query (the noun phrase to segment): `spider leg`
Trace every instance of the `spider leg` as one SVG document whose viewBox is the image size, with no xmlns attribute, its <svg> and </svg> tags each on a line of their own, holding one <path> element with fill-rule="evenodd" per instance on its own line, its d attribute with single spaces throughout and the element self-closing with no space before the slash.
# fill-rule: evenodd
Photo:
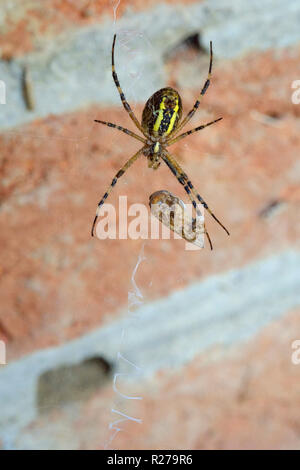
<svg viewBox="0 0 300 470">
<path fill-rule="evenodd" d="M 116 39 L 116 34 L 115 34 L 113 39 L 112 50 L 112 76 L 115 84 L 118 90 L 123 106 L 138 129 L 145 135 L 145 134 L 141 125 L 137 119 L 129 104 L 126 100 L 125 96 L 119 82 L 117 74 L 115 70 L 114 56 L 114 52 Z"/>
<path fill-rule="evenodd" d="M 210 214 L 214 219 L 225 231 L 228 235 L 230 235 L 228 230 L 225 227 L 214 214 L 203 199 L 196 191 L 190 180 L 189 181 L 187 176 L 183 171 L 180 166 L 175 159 L 176 158 L 173 158 L 169 152 L 165 151 L 163 158 L 165 162 L 167 159 L 171 165 L 176 169 L 178 173 L 182 173 L 186 178 L 186 183 L 188 187 L 194 195 L 198 200 Z"/>
<path fill-rule="evenodd" d="M 195 113 L 199 106 L 203 95 L 205 94 L 210 84 L 211 74 L 212 70 L 213 56 L 212 43 L 210 40 L 210 60 L 208 73 L 207 78 L 201 91 L 199 96 L 194 105 L 191 111 L 189 111 L 185 118 L 183 120 L 175 131 L 173 135 L 175 135 L 188 123 Z"/>
<path fill-rule="evenodd" d="M 167 140 L 167 145 L 171 145 L 185 137 L 192 134 L 197 131 L 201 130 L 223 119 L 222 117 L 217 119 L 200 126 L 197 127 L 193 129 L 183 133 L 176 137 L 168 141 Z"/>
<path fill-rule="evenodd" d="M 139 157 L 142 153 L 144 149 L 144 147 L 142 147 L 139 151 L 128 160 L 125 164 L 117 173 L 113 179 L 111 184 L 107 190 L 98 204 L 96 215 L 94 219 L 91 231 L 91 235 L 94 236 L 94 230 L 99 214 L 99 212 L 101 207 L 104 203 L 112 189 L 114 187 L 118 180 L 126 171 Z"/>
<path fill-rule="evenodd" d="M 189 197 L 195 210 L 198 217 L 202 216 L 202 215 L 193 196 L 190 188 L 188 184 L 189 182 L 188 177 L 179 166 L 175 160 L 171 157 L 169 153 L 165 151 L 162 155 L 163 159 L 169 168 L 176 177 L 178 179 L 179 183 L 183 185 L 185 190 Z M 204 230 L 210 245 L 211 250 L 214 249 L 209 235 L 204 224 Z M 193 226 L 196 221 L 196 219 L 193 219 Z"/>
<path fill-rule="evenodd" d="M 94 122 L 100 123 L 105 125 L 109 127 L 115 128 L 140 141 L 144 143 L 146 143 L 146 140 L 142 137 L 127 129 L 121 126 L 117 125 L 113 123 L 108 122 L 99 120 L 94 120 Z"/>
</svg>

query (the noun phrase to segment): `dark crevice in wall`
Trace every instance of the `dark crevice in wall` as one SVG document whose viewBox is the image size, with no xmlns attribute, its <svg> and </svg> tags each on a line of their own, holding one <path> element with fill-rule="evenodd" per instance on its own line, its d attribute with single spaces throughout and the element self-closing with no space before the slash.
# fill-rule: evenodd
<svg viewBox="0 0 300 470">
<path fill-rule="evenodd" d="M 55 408 L 74 402 L 80 402 L 88 400 L 94 394 L 109 383 L 112 375 L 112 366 L 107 360 L 100 356 L 94 356 L 76 364 L 68 365 L 63 365 L 45 372 L 38 379 L 36 400 L 38 411 L 44 413 L 50 411 Z"/>
<path fill-rule="evenodd" d="M 283 205 L 285 201 L 277 199 L 278 200 L 273 200 L 269 202 L 266 206 L 261 209 L 258 214 L 260 218 L 268 218 L 274 215 L 277 211 Z"/>
<path fill-rule="evenodd" d="M 187 50 L 193 50 L 198 52 L 207 54 L 209 52 L 202 46 L 201 41 L 201 36 L 202 35 L 197 32 L 183 38 L 174 45 L 164 56 L 164 60 L 167 61 L 172 59 L 176 56 L 181 54 L 179 53 L 183 53 Z"/>
</svg>

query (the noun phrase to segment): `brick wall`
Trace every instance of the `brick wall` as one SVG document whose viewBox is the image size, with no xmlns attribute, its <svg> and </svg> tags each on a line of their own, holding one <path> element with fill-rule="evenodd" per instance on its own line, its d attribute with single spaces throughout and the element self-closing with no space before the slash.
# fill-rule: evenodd
<svg viewBox="0 0 300 470">
<path fill-rule="evenodd" d="M 298 165 L 300 104 L 292 103 L 293 83 L 300 79 L 299 52 L 298 3 L 292 1 L 285 5 L 278 1 L 231 2 L 138 2 L 70 1 L 14 1 L 1 4 L 0 79 L 5 84 L 6 104 L 0 104 L 1 150 L 1 288 L 0 339 L 6 343 L 6 365 L 0 366 L 0 397 L 5 406 L 0 418 L 0 440 L 3 448 L 116 448 L 298 448 L 298 366 L 291 361 L 293 340 L 299 339 L 299 170 Z M 113 32 L 117 30 L 116 66 L 123 89 L 140 118 L 147 97 L 162 86 L 173 86 L 181 93 L 186 113 L 192 106 L 207 75 L 209 40 L 213 39 L 214 53 L 213 80 L 190 127 L 221 116 L 224 120 L 174 145 L 172 150 L 202 196 L 230 230 L 229 238 L 207 213 L 205 219 L 215 250 L 186 251 L 183 240 L 98 240 L 89 236 L 96 205 L 120 167 L 141 145 L 123 133 L 93 123 L 96 118 L 134 128 L 123 108 L 111 78 L 110 53 Z M 153 173 L 143 158 L 126 173 L 110 195 L 110 202 L 117 205 L 119 195 L 126 195 L 129 203 L 147 204 L 150 193 L 165 188 L 186 200 L 184 191 L 166 166 Z M 109 424 L 117 419 L 112 407 L 141 421 L 128 421 L 110 443 Z M 113 387 L 115 371 L 130 373 L 119 382 L 119 391 L 128 396 L 142 396 L 143 400 L 122 399 Z M 142 253 L 145 258 L 134 272 Z"/>
</svg>

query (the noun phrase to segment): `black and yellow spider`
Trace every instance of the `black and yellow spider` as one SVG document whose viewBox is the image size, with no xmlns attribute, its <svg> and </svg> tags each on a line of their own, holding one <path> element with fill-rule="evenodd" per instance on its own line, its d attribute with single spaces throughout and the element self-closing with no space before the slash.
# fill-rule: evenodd
<svg viewBox="0 0 300 470">
<path fill-rule="evenodd" d="M 205 93 L 209 87 L 211 75 L 213 55 L 212 50 L 212 44 L 210 41 L 210 61 L 208 75 L 199 97 L 195 103 L 193 108 L 181 122 L 182 106 L 181 98 L 177 91 L 170 87 L 160 89 L 149 98 L 143 110 L 141 123 L 140 124 L 125 97 L 120 85 L 115 69 L 114 60 L 114 52 L 116 39 L 116 35 L 114 35 L 112 47 L 112 76 L 119 93 L 122 102 L 125 109 L 136 126 L 144 136 L 144 138 L 127 129 L 112 123 L 98 120 L 94 121 L 120 130 L 145 144 L 137 153 L 130 158 L 114 177 L 110 186 L 98 204 L 95 218 L 93 223 L 91 232 L 93 237 L 95 225 L 98 217 L 100 208 L 119 179 L 132 164 L 142 155 L 146 156 L 148 160 L 148 167 L 153 168 L 155 171 L 163 160 L 183 186 L 190 199 L 197 214 L 201 215 L 196 201 L 198 200 L 204 207 L 229 235 L 228 231 L 212 212 L 204 200 L 196 191 L 187 175 L 167 149 L 168 146 L 197 131 L 201 130 L 210 125 L 222 119 L 222 117 L 183 133 L 176 137 L 176 135 L 190 120 L 199 106 L 201 98 Z M 212 244 L 209 236 L 205 228 L 204 229 L 212 250 Z"/>
</svg>

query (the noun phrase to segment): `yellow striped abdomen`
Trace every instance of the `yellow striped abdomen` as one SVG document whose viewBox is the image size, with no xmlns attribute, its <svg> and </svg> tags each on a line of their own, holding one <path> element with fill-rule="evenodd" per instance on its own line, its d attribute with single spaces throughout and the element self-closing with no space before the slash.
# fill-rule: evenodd
<svg viewBox="0 0 300 470">
<path fill-rule="evenodd" d="M 150 97 L 145 106 L 142 117 L 142 127 L 148 134 L 156 137 L 161 136 L 169 136 L 177 127 L 182 114 L 182 106 L 181 99 L 177 91 L 172 88 L 168 87 L 159 90 Z"/>
</svg>

